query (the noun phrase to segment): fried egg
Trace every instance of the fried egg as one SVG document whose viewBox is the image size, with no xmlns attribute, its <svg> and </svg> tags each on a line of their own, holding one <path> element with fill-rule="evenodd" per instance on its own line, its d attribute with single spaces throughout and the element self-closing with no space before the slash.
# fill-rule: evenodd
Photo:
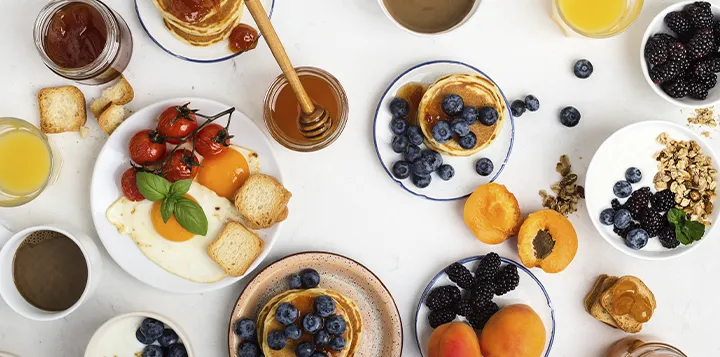
<svg viewBox="0 0 720 357">
<path fill-rule="evenodd" d="M 171 273 L 191 281 L 202 283 L 211 283 L 221 280 L 227 275 L 223 269 L 211 259 L 207 252 L 208 247 L 219 235 L 226 224 L 231 221 L 241 221 L 241 217 L 232 203 L 227 198 L 219 196 L 211 189 L 193 181 L 186 197 L 196 201 L 202 208 L 208 220 L 208 230 L 205 236 L 194 235 L 182 228 L 173 216 L 167 223 L 163 222 L 160 213 L 160 202 L 152 202 L 148 200 L 133 202 L 123 196 L 111 205 L 106 212 L 107 219 L 123 234 L 130 236 L 145 256 L 164 269 Z"/>
<path fill-rule="evenodd" d="M 220 196 L 228 199 L 233 200 L 235 194 L 251 174 L 260 173 L 260 161 L 257 153 L 253 150 L 234 145 L 231 145 L 220 154 L 202 159 L 201 166 L 196 179 L 199 183 L 215 192 Z"/>
</svg>

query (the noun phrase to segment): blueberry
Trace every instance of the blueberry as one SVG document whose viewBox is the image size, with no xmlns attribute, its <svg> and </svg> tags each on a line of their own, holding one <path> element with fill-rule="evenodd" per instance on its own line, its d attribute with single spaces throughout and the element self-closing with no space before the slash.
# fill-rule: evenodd
<svg viewBox="0 0 720 357">
<path fill-rule="evenodd" d="M 150 318 L 145 318 L 142 322 L 139 330 L 147 339 L 151 339 L 153 342 L 159 338 L 162 334 L 164 330 L 164 324 L 156 319 Z"/>
<path fill-rule="evenodd" d="M 314 288 L 318 286 L 320 281 L 320 276 L 318 272 L 313 269 L 305 269 L 300 272 L 300 276 L 302 280 L 302 286 L 307 289 Z"/>
<path fill-rule="evenodd" d="M 176 332 L 171 329 L 166 328 L 163 332 L 163 333 L 157 340 L 162 347 L 167 347 L 173 344 L 178 342 L 179 338 L 179 337 Z M 253 326 L 254 328 L 254 323 Z"/>
<path fill-rule="evenodd" d="M 615 212 L 616 211 L 611 208 L 609 208 L 602 211 L 601 212 L 599 217 L 600 221 L 603 225 L 613 225 L 614 220 Z"/>
<path fill-rule="evenodd" d="M 533 95 L 527 95 L 524 100 L 525 106 L 529 111 L 533 112 L 538 110 L 540 106 L 540 102 L 539 102 L 538 98 Z"/>
<path fill-rule="evenodd" d="M 448 115 L 452 117 L 460 115 L 464 107 L 464 103 L 462 98 L 458 95 L 454 94 L 450 94 L 445 97 L 442 103 L 442 110 Z"/>
<path fill-rule="evenodd" d="M 575 76 L 581 79 L 585 79 L 589 77 L 593 72 L 593 66 L 591 62 L 585 59 L 581 59 L 576 62 L 574 66 L 574 72 Z"/>
<path fill-rule="evenodd" d="M 142 357 L 163 357 L 163 351 L 161 347 L 156 345 L 147 345 L 142 351 Z"/>
<path fill-rule="evenodd" d="M 408 123 L 405 119 L 399 118 L 395 118 L 391 120 L 390 127 L 392 133 L 396 135 L 403 135 L 407 131 Z"/>
<path fill-rule="evenodd" d="M 235 332 L 238 336 L 244 340 L 254 340 L 256 337 L 256 332 L 257 328 L 255 322 L 250 319 L 244 318 L 237 321 L 235 325 Z"/>
<path fill-rule="evenodd" d="M 260 353 L 260 350 L 258 346 L 253 342 L 244 342 L 239 345 L 238 350 L 238 356 L 241 357 L 259 357 Z"/>
<path fill-rule="evenodd" d="M 473 149 L 477 144 L 477 139 L 476 135 L 472 132 L 469 132 L 468 134 L 459 138 L 458 141 L 459 146 L 464 149 L 469 150 Z"/>
<path fill-rule="evenodd" d="M 427 162 L 431 167 L 433 171 L 437 170 L 443 163 L 442 155 L 434 150 L 427 149 L 422 151 L 421 155 L 421 159 Z"/>
<path fill-rule="evenodd" d="M 281 350 L 285 347 L 287 343 L 287 339 L 282 331 L 274 331 L 268 334 L 267 341 L 267 346 L 273 350 Z"/>
<path fill-rule="evenodd" d="M 447 181 L 448 181 L 453 178 L 455 174 L 455 170 L 454 169 L 451 165 L 447 164 L 444 164 L 440 166 L 440 167 L 437 171 L 438 175 L 442 180 Z"/>
<path fill-rule="evenodd" d="M 638 183 L 642 178 L 642 174 L 640 170 L 634 167 L 631 167 L 626 170 L 625 175 L 626 180 L 631 183 Z"/>
<path fill-rule="evenodd" d="M 472 125 L 473 124 L 478 120 L 479 116 L 479 112 L 477 108 L 475 107 L 471 107 L 465 106 L 467 107 L 464 107 L 460 114 L 459 118 L 465 121 L 468 125 Z"/>
<path fill-rule="evenodd" d="M 516 118 L 521 116 L 525 113 L 526 109 L 525 102 L 521 100 L 516 100 L 511 103 L 511 112 L 514 118 L 515 116 Z"/>
<path fill-rule="evenodd" d="M 140 328 L 136 331 L 136 339 L 141 343 L 145 345 L 149 345 L 155 342 L 158 339 L 151 338 L 143 334 L 143 333 Z"/>
<path fill-rule="evenodd" d="M 284 331 L 285 336 L 289 339 L 296 340 L 300 338 L 302 334 L 302 330 L 296 325 L 295 324 L 291 324 L 286 327 Z"/>
<path fill-rule="evenodd" d="M 410 105 L 405 99 L 401 98 L 394 98 L 390 103 L 390 111 L 392 116 L 398 118 L 406 118 L 409 113 Z"/>
<path fill-rule="evenodd" d="M 446 121 L 441 120 L 436 123 L 432 129 L 432 134 L 433 138 L 439 143 L 445 143 L 451 140 L 452 136 L 452 132 L 450 124 Z"/>
<path fill-rule="evenodd" d="M 175 343 L 177 344 L 170 345 L 167 351 L 166 357 L 186 357 L 188 356 L 186 348 L 183 344 L 179 343 Z"/>
<path fill-rule="evenodd" d="M 422 189 L 427 187 L 430 185 L 431 181 L 431 176 L 425 176 L 411 175 L 411 180 L 415 186 Z"/>
<path fill-rule="evenodd" d="M 621 209 L 616 212 L 614 217 L 613 220 L 614 226 L 619 229 L 624 229 L 628 227 L 630 225 L 631 221 L 631 215 L 629 211 L 624 209 Z"/>
<path fill-rule="evenodd" d="M 346 339 L 341 336 L 336 336 L 336 337 L 332 339 L 330 343 L 330 347 L 331 349 L 336 351 L 340 351 L 344 349 L 346 345 Z"/>
<path fill-rule="evenodd" d="M 298 274 L 294 274 L 288 277 L 288 284 L 290 289 L 301 289 L 302 287 L 302 281 L 299 275 Z"/>
<path fill-rule="evenodd" d="M 325 321 L 325 328 L 327 332 L 333 335 L 342 335 L 346 330 L 347 326 L 346 322 L 343 317 L 336 315 L 328 317 Z"/>
<path fill-rule="evenodd" d="M 409 143 L 409 139 L 406 136 L 402 135 L 398 135 L 393 137 L 392 142 L 392 148 L 394 152 L 399 153 L 403 153 L 406 149 Z"/>
<path fill-rule="evenodd" d="M 405 160 L 410 163 L 413 162 L 421 157 L 421 150 L 418 145 L 413 144 L 409 144 L 405 152 Z"/>
<path fill-rule="evenodd" d="M 407 136 L 410 143 L 414 145 L 418 146 L 422 144 L 424 140 L 424 137 L 422 131 L 419 127 L 414 125 L 410 125 L 407 130 Z"/>
<path fill-rule="evenodd" d="M 575 108 L 571 106 L 569 106 L 562 109 L 560 113 L 560 120 L 561 124 L 567 127 L 573 127 L 577 125 L 581 119 L 581 115 L 579 111 Z"/>
<path fill-rule="evenodd" d="M 413 176 L 424 177 L 429 177 L 431 173 L 435 170 L 430 162 L 426 160 L 421 157 L 421 158 L 415 161 L 411 164 Z"/>
<path fill-rule="evenodd" d="M 323 319 L 315 313 L 306 314 L 302 320 L 302 325 L 304 330 L 310 334 L 314 334 L 318 331 L 323 328 Z"/>
<path fill-rule="evenodd" d="M 479 119 L 480 123 L 486 126 L 491 126 L 495 124 L 499 119 L 499 115 L 497 111 L 494 107 L 482 107 L 479 111 Z"/>
<path fill-rule="evenodd" d="M 312 342 L 303 342 L 299 344 L 298 344 L 295 350 L 295 353 L 297 357 L 311 357 L 315 351 L 316 347 Z"/>
<path fill-rule="evenodd" d="M 314 351 L 310 357 L 327 357 L 327 354 L 325 352 L 319 351 Z"/>
<path fill-rule="evenodd" d="M 313 340 L 316 346 L 317 346 L 321 347 L 326 345 L 330 342 L 331 338 L 330 334 L 326 331 L 324 330 L 320 330 L 314 335 Z"/>
<path fill-rule="evenodd" d="M 484 176 L 488 176 L 493 172 L 494 168 L 494 166 L 491 160 L 487 158 L 480 158 L 476 163 L 476 171 L 479 175 Z"/>
<path fill-rule="evenodd" d="M 330 296 L 323 295 L 316 298 L 314 302 L 314 307 L 315 311 L 319 316 L 323 317 L 327 317 L 332 315 L 335 311 L 336 306 L 334 301 Z"/>
<path fill-rule="evenodd" d="M 461 118 L 457 118 L 452 121 L 450 125 L 452 132 L 460 137 L 462 137 L 470 133 L 470 126 L 465 120 Z"/>
<path fill-rule="evenodd" d="M 392 172 L 394 177 L 401 180 L 409 177 L 411 173 L 411 165 L 406 161 L 399 161 L 395 163 L 394 163 L 392 168 Z"/>
<path fill-rule="evenodd" d="M 298 317 L 298 309 L 290 303 L 286 302 L 278 305 L 275 315 L 275 319 L 280 323 L 284 325 L 289 325 L 296 321 Z"/>
<path fill-rule="evenodd" d="M 625 198 L 630 196 L 632 192 L 632 187 L 630 183 L 626 181 L 619 181 L 614 184 L 613 189 L 614 194 L 619 198 Z"/>
<path fill-rule="evenodd" d="M 649 234 L 645 230 L 641 228 L 636 228 L 629 231 L 626 237 L 625 244 L 630 248 L 635 250 L 639 250 L 646 246 L 648 242 L 649 238 Z"/>
</svg>

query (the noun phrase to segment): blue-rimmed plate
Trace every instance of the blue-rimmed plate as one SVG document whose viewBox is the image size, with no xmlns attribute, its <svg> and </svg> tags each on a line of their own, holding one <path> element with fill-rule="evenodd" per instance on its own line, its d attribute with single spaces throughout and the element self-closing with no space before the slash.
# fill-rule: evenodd
<svg viewBox="0 0 720 357">
<path fill-rule="evenodd" d="M 421 189 L 415 186 L 410 179 L 398 180 L 392 174 L 392 167 L 395 162 L 403 159 L 403 155 L 394 152 L 390 146 L 394 135 L 389 128 L 392 117 L 389 110 L 389 104 L 396 95 L 400 88 L 409 83 L 418 82 L 430 85 L 442 77 L 453 74 L 476 74 L 484 76 L 492 81 L 488 75 L 477 68 L 463 62 L 448 60 L 436 60 L 417 65 L 405 71 L 392 81 L 381 97 L 376 110 L 374 122 L 374 141 L 377 155 L 388 176 L 409 193 L 432 200 L 441 201 L 459 200 L 466 197 L 480 185 L 495 181 L 503 170 L 511 154 L 514 138 L 514 119 L 509 110 L 510 106 L 504 94 L 500 91 L 508 111 L 506 115 L 509 121 L 504 124 L 501 131 L 491 145 L 473 156 L 463 157 L 443 156 L 443 162 L 452 165 L 455 171 L 455 177 L 449 181 L 443 181 L 436 174 L 432 174 L 432 181 L 428 188 Z M 494 165 L 494 172 L 488 176 L 479 176 L 474 168 L 477 160 L 484 157 L 491 159 Z"/>
<path fill-rule="evenodd" d="M 228 41 L 224 40 L 209 46 L 193 46 L 182 41 L 177 38 L 165 27 L 161 13 L 155 6 L 152 0 L 135 0 L 135 6 L 139 21 L 151 40 L 157 44 L 161 49 L 173 56 L 187 61 L 199 63 L 213 63 L 227 60 L 239 55 L 241 53 L 233 53 L 228 47 Z M 241 8 L 243 12 L 241 19 L 241 23 L 250 25 L 257 29 L 257 25 L 243 4 Z M 262 5 L 271 17 L 275 6 L 275 0 L 261 0 Z"/>
<path fill-rule="evenodd" d="M 517 266 L 520 277 L 519 286 L 514 290 L 502 296 L 496 297 L 492 300 L 501 307 L 513 304 L 525 304 L 531 307 L 540 317 L 545 327 L 546 333 L 545 349 L 542 356 L 548 357 L 553 344 L 555 333 L 555 318 L 554 311 L 550 297 L 541 282 L 530 271 L 520 264 L 507 258 L 501 258 L 503 264 L 511 264 Z M 415 323 L 416 339 L 419 349 L 423 356 L 428 356 L 427 346 L 433 331 L 428 322 L 428 315 L 430 311 L 424 303 L 425 298 L 432 289 L 436 287 L 453 284 L 443 270 L 432 279 L 423 292 L 417 306 Z M 460 260 L 459 263 L 467 267 L 470 271 L 474 271 L 477 263 L 484 256 L 475 256 Z M 465 321 L 464 318 L 459 317 L 455 320 Z"/>
</svg>

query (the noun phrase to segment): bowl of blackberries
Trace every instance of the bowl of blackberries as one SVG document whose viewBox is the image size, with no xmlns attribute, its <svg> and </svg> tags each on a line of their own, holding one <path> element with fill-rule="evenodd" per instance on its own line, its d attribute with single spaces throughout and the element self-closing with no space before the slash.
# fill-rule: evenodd
<svg viewBox="0 0 720 357">
<path fill-rule="evenodd" d="M 717 90 L 717 78 L 720 68 L 720 7 L 705 1 L 684 1 L 670 6 L 657 15 L 650 24 L 643 38 L 641 49 L 641 65 L 645 78 L 656 93 L 668 101 L 679 106 L 691 108 L 702 108 L 710 106 L 720 101 L 720 90 Z"/>
</svg>

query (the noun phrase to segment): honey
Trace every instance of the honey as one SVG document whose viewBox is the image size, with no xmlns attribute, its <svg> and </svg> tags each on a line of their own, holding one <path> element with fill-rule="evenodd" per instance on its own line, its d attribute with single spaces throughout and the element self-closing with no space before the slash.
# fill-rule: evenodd
<svg viewBox="0 0 720 357">
<path fill-rule="evenodd" d="M 417 124 L 417 114 L 420 102 L 423 96 L 427 90 L 428 86 L 427 84 L 416 82 L 411 82 L 402 86 L 397 92 L 396 97 L 404 99 L 409 103 L 409 113 L 407 118 L 409 123 L 415 125 Z"/>
<path fill-rule="evenodd" d="M 652 307 L 647 298 L 639 294 L 638 286 L 634 283 L 629 281 L 625 281 L 620 283 L 613 288 L 613 295 L 612 312 L 618 315 L 629 315 L 637 321 L 641 323 L 648 322 L 652 314 Z"/>
</svg>

